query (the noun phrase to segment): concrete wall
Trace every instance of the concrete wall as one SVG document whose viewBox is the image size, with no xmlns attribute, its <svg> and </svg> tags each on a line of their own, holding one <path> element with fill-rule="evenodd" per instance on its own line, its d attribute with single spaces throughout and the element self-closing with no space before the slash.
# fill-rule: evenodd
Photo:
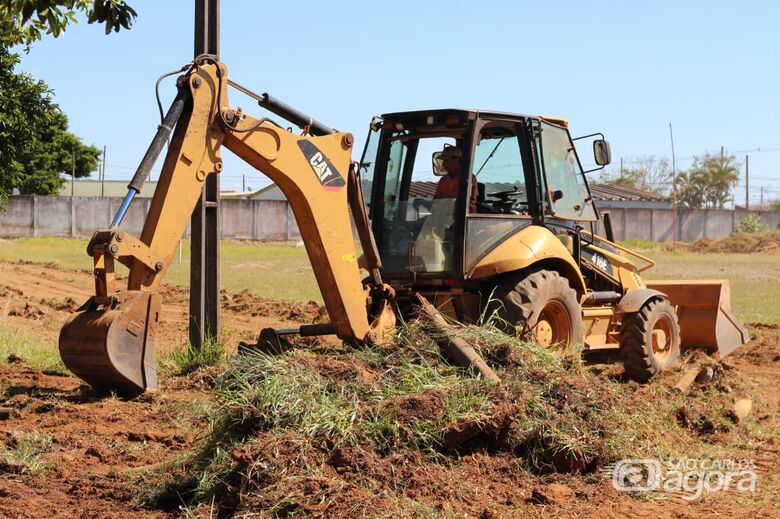
<svg viewBox="0 0 780 519">
<path fill-rule="evenodd" d="M 746 211 L 682 209 L 643 209 L 601 208 L 602 213 L 609 213 L 612 221 L 614 234 L 618 240 L 637 239 L 656 241 L 669 241 L 674 240 L 690 242 L 705 238 L 710 239 L 719 239 L 729 235 Z M 772 211 L 750 211 L 759 215 L 771 230 L 780 230 L 780 212 Z"/>
<path fill-rule="evenodd" d="M 0 237 L 37 236 L 90 236 L 94 230 L 108 227 L 121 203 L 122 198 L 11 196 L 5 210 L 0 212 Z M 619 240 L 633 239 L 668 241 L 675 238 L 679 241 L 694 241 L 704 238 L 715 239 L 728 236 L 745 211 L 713 210 L 668 209 L 602 208 L 603 212 L 610 212 L 615 237 Z M 229 238 L 255 240 L 300 240 L 300 233 L 289 204 L 285 201 L 234 199 L 223 199 L 220 206 L 222 237 Z M 139 236 L 151 202 L 150 199 L 136 199 L 130 207 L 122 224 L 123 229 Z M 770 229 L 780 230 L 780 212 L 757 212 Z"/>
</svg>

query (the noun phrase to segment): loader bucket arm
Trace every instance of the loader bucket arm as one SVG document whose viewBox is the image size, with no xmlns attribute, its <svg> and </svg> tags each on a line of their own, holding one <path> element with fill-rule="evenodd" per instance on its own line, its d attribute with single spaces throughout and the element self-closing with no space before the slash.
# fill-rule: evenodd
<svg viewBox="0 0 780 519">
<path fill-rule="evenodd" d="M 666 294 L 672 304 L 677 308 L 681 337 L 681 346 L 685 348 L 701 348 L 724 357 L 749 340 L 749 333 L 731 312 L 731 302 L 730 285 L 728 280 L 709 280 L 693 281 L 665 280 L 663 281 L 646 281 L 647 287 Z"/>
<path fill-rule="evenodd" d="M 223 63 L 210 61 L 196 65 L 180 80 L 180 89 L 185 89 L 185 104 L 177 123 L 140 240 L 116 227 L 96 232 L 87 249 L 94 259 L 96 293 L 61 329 L 59 345 L 62 358 L 69 369 L 96 388 L 135 393 L 157 387 L 154 360 L 155 333 L 160 305 L 157 290 L 172 259 L 208 176 L 222 171 L 220 148 L 222 144 L 272 179 L 283 191 L 291 205 L 333 326 L 340 339 L 353 342 L 378 342 L 386 330 L 395 325 L 390 305 L 375 305 L 370 320 L 366 297 L 378 291 L 364 288 L 358 269 L 349 210 L 347 182 L 353 139 L 350 133 L 336 132 L 318 137 L 294 134 L 266 119 L 257 120 L 229 108 L 227 70 Z M 130 268 L 127 290 L 114 293 L 113 260 L 121 262 Z M 386 287 L 384 294 L 392 298 L 392 290 Z M 139 189 L 135 178 L 130 187 Z"/>
</svg>

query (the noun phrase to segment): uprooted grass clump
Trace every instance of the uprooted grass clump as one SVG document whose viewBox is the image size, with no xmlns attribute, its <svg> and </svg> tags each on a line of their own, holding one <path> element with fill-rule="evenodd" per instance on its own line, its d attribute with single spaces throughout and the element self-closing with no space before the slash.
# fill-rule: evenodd
<svg viewBox="0 0 780 519">
<path fill-rule="evenodd" d="M 519 470 L 532 473 L 591 473 L 604 464 L 627 458 L 682 456 L 707 446 L 697 438 L 700 432 L 679 416 L 694 416 L 682 404 L 683 398 L 661 384 L 643 387 L 591 374 L 582 364 L 579 355 L 552 351 L 511 338 L 492 327 L 460 327 L 456 333 L 473 344 L 503 379 L 498 385 L 446 364 L 432 330 L 424 322 L 415 322 L 401 329 L 396 344 L 388 348 L 370 347 L 326 354 L 297 349 L 274 355 L 251 351 L 232 359 L 217 380 L 217 405 L 210 417 L 211 432 L 199 449 L 151 477 L 145 503 L 165 508 L 205 503 L 227 512 L 248 509 L 282 515 L 299 512 L 351 516 L 370 510 L 372 515 L 403 515 L 425 505 L 416 499 L 409 467 L 436 466 L 446 471 L 465 455 L 479 453 L 517 459 Z M 716 391 L 704 394 L 704 403 L 696 412 L 722 408 L 706 402 L 720 398 Z"/>
</svg>

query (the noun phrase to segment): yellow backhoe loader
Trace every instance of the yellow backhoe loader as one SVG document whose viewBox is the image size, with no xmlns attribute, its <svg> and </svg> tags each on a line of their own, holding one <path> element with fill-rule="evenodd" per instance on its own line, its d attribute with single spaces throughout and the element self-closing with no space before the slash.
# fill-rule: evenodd
<svg viewBox="0 0 780 519">
<path fill-rule="evenodd" d="M 392 336 L 398 316 L 407 316 L 422 296 L 451 318 L 472 324 L 489 315 L 509 331 L 548 345 L 582 346 L 586 349 L 620 348 L 628 376 L 643 381 L 677 362 L 681 347 L 702 347 L 724 356 L 749 339 L 746 331 L 730 312 L 728 281 L 645 282 L 640 276 L 653 262 L 613 242 L 608 220 L 603 221 L 606 238 L 595 232 L 599 219 L 566 120 L 506 113 L 447 109 L 387 114 L 373 119 L 360 162 L 352 163 L 353 135 L 334 130 L 266 94 L 257 95 L 228 79 L 226 66 L 209 55 L 198 57 L 178 80 L 178 93 L 130 184 L 128 194 L 109 229 L 96 231 L 86 249 L 94 261 L 95 293 L 62 328 L 58 346 L 67 368 L 96 388 L 130 394 L 156 388 L 155 333 L 161 309 L 158 290 L 208 175 L 222 171 L 220 148 L 224 146 L 272 179 L 280 187 L 292 208 L 330 318 L 330 324 L 302 326 L 292 332 L 304 334 L 333 334 L 350 343 L 379 343 Z M 169 137 L 171 141 L 140 239 L 118 226 Z M 253 97 L 266 109 L 304 129 L 297 135 L 269 118 L 256 119 L 229 105 L 228 92 L 233 87 Z M 116 260 L 130 268 L 127 289 L 116 291 L 113 271 Z M 600 137 L 592 140 L 596 164 L 609 163 L 609 144 Z M 353 223 L 363 252 L 355 252 Z"/>
</svg>

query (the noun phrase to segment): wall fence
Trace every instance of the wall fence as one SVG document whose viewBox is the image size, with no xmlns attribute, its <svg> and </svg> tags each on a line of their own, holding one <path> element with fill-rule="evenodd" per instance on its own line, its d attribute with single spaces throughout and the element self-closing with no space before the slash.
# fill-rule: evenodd
<svg viewBox="0 0 780 519">
<path fill-rule="evenodd" d="M 100 197 L 17 196 L 11 196 L 5 210 L 0 211 L 0 237 L 48 236 L 89 237 L 95 230 L 108 227 L 121 203 L 123 198 Z M 679 241 L 694 241 L 705 238 L 716 239 L 729 236 L 746 211 L 677 209 L 676 213 L 671 209 L 601 208 L 603 212 L 610 212 L 615 237 L 619 240 L 636 239 L 655 241 L 669 241 L 675 238 Z M 271 241 L 300 240 L 300 234 L 289 204 L 285 201 L 224 199 L 220 202 L 221 234 L 223 238 Z M 129 232 L 139 235 L 151 202 L 147 197 L 134 200 L 121 226 Z M 780 230 L 780 211 L 755 211 L 771 230 Z"/>
</svg>

